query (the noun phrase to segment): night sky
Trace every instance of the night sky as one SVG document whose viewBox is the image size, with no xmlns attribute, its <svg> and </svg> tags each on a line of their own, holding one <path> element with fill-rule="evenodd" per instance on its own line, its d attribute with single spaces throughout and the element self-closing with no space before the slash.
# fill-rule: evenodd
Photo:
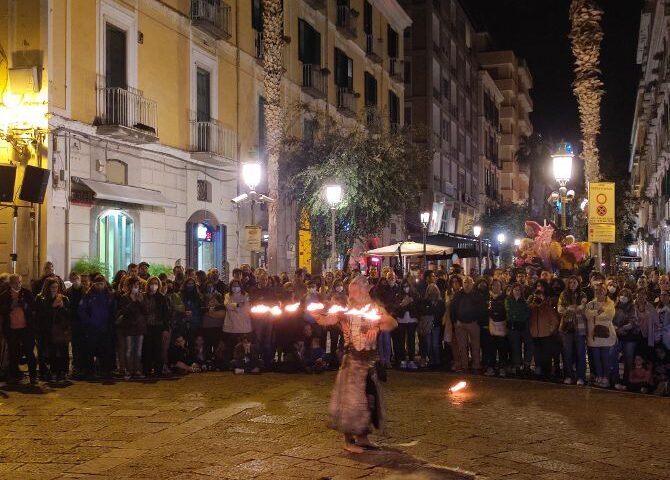
<svg viewBox="0 0 670 480">
<path fill-rule="evenodd" d="M 470 12 L 478 30 L 488 30 L 492 35 L 498 49 L 511 49 L 526 60 L 534 80 L 534 87 L 531 94 L 534 104 L 531 120 L 537 133 L 556 141 L 562 139 L 578 144 L 580 139 L 577 103 L 571 89 L 574 59 L 571 52 L 568 34 L 570 26 L 568 15 L 570 0 L 461 0 Z M 642 0 L 599 0 L 605 13 L 603 21 L 604 37 L 601 53 L 601 68 L 605 91 L 601 107 L 602 125 L 599 146 L 601 153 L 601 171 L 608 180 L 627 174 L 630 136 L 639 68 L 635 62 L 635 57 Z"/>
</svg>

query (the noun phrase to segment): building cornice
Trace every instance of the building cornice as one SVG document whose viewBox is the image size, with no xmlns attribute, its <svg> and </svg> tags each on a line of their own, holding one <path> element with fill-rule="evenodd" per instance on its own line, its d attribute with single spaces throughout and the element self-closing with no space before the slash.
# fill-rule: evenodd
<svg viewBox="0 0 670 480">
<path fill-rule="evenodd" d="M 377 8 L 392 26 L 397 31 L 401 32 L 412 24 L 412 20 L 402 7 L 400 5 L 397 0 L 369 0 L 370 3 Z"/>
</svg>

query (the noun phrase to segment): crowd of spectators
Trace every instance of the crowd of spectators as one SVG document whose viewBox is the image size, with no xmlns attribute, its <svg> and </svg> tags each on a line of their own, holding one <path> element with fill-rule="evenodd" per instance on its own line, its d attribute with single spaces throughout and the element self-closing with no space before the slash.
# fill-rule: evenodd
<svg viewBox="0 0 670 480">
<path fill-rule="evenodd" d="M 66 281 L 55 274 L 53 264 L 47 262 L 41 277 L 27 286 L 19 275 L 0 274 L 0 373 L 10 385 L 24 381 L 25 370 L 30 383 L 113 378 L 126 380 L 216 371 L 252 374 L 271 371 L 316 373 L 338 368 L 344 349 L 339 327 L 323 327 L 306 307 L 313 303 L 346 306 L 348 283 L 361 272 L 336 271 L 314 276 L 299 268 L 294 274 L 269 275 L 265 270 L 244 265 L 233 270 L 231 281 L 223 280 L 215 267 L 207 272 L 175 266 L 171 275 L 150 276 L 148 263 L 132 264 L 109 279 L 98 273 L 83 275 L 72 273 Z M 370 267 L 367 278 L 372 298 L 397 319 L 398 327 L 392 332 L 381 332 L 378 339 L 379 368 L 410 370 L 434 369 L 504 377 L 511 376 L 667 395 L 670 372 L 670 280 L 653 270 L 607 277 L 594 271 L 587 280 L 577 276 L 558 278 L 552 272 L 497 269 L 479 277 L 464 275 L 457 264 L 448 270 L 413 271 L 402 278 L 388 266 L 380 271 Z M 299 305 L 298 309 L 284 309 L 281 315 L 253 314 L 250 307 L 258 305 Z"/>
</svg>

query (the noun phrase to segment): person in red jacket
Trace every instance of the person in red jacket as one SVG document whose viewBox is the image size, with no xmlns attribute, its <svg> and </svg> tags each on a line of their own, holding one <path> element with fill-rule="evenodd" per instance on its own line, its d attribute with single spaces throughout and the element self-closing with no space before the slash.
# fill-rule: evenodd
<svg viewBox="0 0 670 480">
<path fill-rule="evenodd" d="M 530 330 L 534 346 L 535 374 L 545 379 L 549 378 L 551 374 L 551 364 L 553 348 L 553 337 L 556 333 L 559 325 L 559 318 L 556 310 L 551 303 L 548 284 L 542 280 L 538 280 L 535 284 L 534 289 L 534 293 L 529 297 L 528 302 L 531 310 L 530 325 Z"/>
</svg>

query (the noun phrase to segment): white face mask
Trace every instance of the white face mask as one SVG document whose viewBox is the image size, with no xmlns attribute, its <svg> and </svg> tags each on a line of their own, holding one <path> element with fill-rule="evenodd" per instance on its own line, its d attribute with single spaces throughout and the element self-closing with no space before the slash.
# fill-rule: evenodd
<svg viewBox="0 0 670 480">
<path fill-rule="evenodd" d="M 232 290 L 233 293 L 239 293 L 241 292 L 241 288 L 239 287 L 233 287 Z"/>
<path fill-rule="evenodd" d="M 19 288 L 12 288 L 11 290 L 16 293 L 19 293 L 21 291 L 21 287 L 17 287 Z"/>
<path fill-rule="evenodd" d="M 621 296 L 620 299 L 620 303 L 625 304 L 627 304 L 629 300 L 628 297 L 625 296 Z"/>
<path fill-rule="evenodd" d="M 341 292 L 345 289 L 341 286 L 337 286 L 336 289 L 337 292 Z"/>
<path fill-rule="evenodd" d="M 410 288 L 409 287 L 405 287 L 404 290 L 405 293 L 409 293 L 410 292 Z"/>
<path fill-rule="evenodd" d="M 137 294 L 139 291 L 139 287 L 134 287 L 133 286 L 132 291 L 133 294 Z"/>
<path fill-rule="evenodd" d="M 77 289 L 78 288 L 81 286 L 81 281 L 79 280 L 75 280 L 72 282 L 72 286 Z"/>
<path fill-rule="evenodd" d="M 608 292 L 612 294 L 616 292 L 616 287 L 612 286 L 611 286 L 609 287 L 608 288 Z"/>
<path fill-rule="evenodd" d="M 154 293 L 158 290 L 158 286 L 157 284 L 154 284 L 150 285 L 150 290 L 153 294 Z"/>
</svg>

